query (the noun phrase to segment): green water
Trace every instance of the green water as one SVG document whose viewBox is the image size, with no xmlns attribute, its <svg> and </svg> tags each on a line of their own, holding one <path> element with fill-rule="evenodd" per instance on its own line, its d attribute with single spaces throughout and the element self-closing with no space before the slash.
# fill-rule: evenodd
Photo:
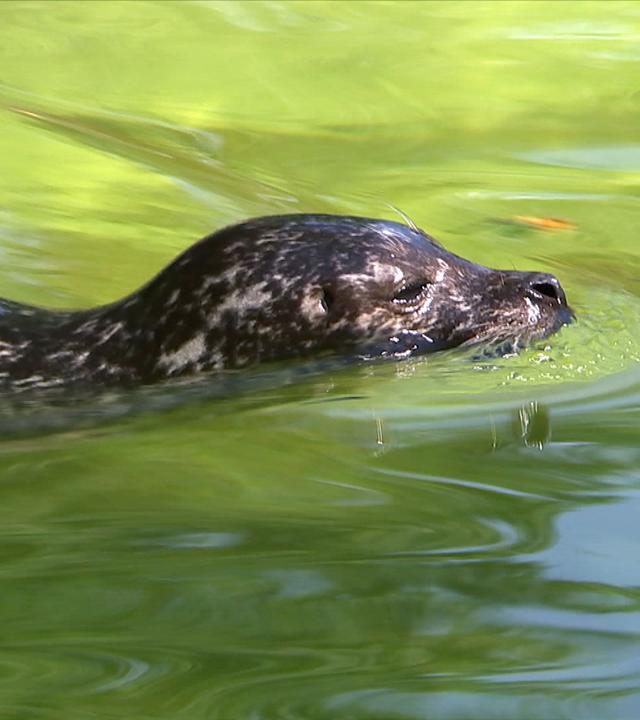
<svg viewBox="0 0 640 720">
<path fill-rule="evenodd" d="M 196 401 L 157 403 L 101 421 L 101 406 L 76 406 L 57 432 L 33 432 L 44 412 L 36 405 L 26 419 L 3 409 L 0 448 L 0 710 L 1 718 L 297 720 L 635 719 L 640 716 L 640 247 L 636 236 L 640 217 L 640 4 L 632 2 L 403 3 L 3 2 L 0 13 L 0 296 L 63 308 L 103 303 L 129 292 L 202 234 L 247 216 L 283 212 L 335 212 L 394 218 L 393 203 L 459 254 L 490 265 L 552 271 L 560 277 L 580 321 L 521 356 L 479 363 L 456 351 L 419 361 L 314 374 L 286 383 L 248 373 L 233 393 L 204 391 Z M 571 227 L 549 232 L 512 221 L 518 216 L 561 217 Z"/>
</svg>

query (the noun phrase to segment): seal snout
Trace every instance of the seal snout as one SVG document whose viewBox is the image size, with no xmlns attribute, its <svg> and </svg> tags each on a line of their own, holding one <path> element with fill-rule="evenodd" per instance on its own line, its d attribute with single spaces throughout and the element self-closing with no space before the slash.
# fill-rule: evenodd
<svg viewBox="0 0 640 720">
<path fill-rule="evenodd" d="M 560 326 L 572 323 L 575 319 L 575 314 L 568 304 L 565 292 L 557 278 L 553 275 L 548 273 L 532 272 L 523 274 L 522 285 L 526 301 L 535 303 L 538 308 L 551 314 L 554 319 L 553 326 L 556 330 Z"/>
</svg>

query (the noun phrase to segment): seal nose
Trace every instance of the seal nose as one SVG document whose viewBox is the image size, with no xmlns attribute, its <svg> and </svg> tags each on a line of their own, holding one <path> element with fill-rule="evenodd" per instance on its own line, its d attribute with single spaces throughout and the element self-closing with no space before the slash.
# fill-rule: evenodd
<svg viewBox="0 0 640 720">
<path fill-rule="evenodd" d="M 531 296 L 537 299 L 544 297 L 550 298 L 566 308 L 567 302 L 565 293 L 557 278 L 551 274 L 543 273 L 529 273 L 525 280 L 525 288 Z"/>
</svg>

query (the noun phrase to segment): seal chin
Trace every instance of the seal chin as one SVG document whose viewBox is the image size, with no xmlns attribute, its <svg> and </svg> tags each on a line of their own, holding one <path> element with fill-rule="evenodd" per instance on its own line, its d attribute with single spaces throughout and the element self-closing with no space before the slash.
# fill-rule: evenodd
<svg viewBox="0 0 640 720">
<path fill-rule="evenodd" d="M 564 325 L 568 325 L 573 323 L 576 319 L 575 313 L 571 307 L 567 306 L 565 308 L 561 308 L 559 315 L 560 322 L 557 329 L 558 329 Z"/>
</svg>

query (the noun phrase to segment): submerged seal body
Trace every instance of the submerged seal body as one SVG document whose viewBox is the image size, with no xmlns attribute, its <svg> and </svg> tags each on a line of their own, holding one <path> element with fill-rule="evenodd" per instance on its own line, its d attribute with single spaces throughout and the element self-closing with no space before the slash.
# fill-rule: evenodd
<svg viewBox="0 0 640 720">
<path fill-rule="evenodd" d="M 366 358 L 385 356 L 400 357 L 479 342 L 508 343 L 515 347 L 553 333 L 573 316 L 557 278 L 545 273 L 492 270 L 452 254 L 424 232 L 392 221 L 325 215 L 285 215 L 259 218 L 219 230 L 193 245 L 138 291 L 110 305 L 72 312 L 53 311 L 0 300 L 0 390 L 17 390 L 83 384 L 149 383 L 172 377 L 330 351 Z"/>
</svg>

